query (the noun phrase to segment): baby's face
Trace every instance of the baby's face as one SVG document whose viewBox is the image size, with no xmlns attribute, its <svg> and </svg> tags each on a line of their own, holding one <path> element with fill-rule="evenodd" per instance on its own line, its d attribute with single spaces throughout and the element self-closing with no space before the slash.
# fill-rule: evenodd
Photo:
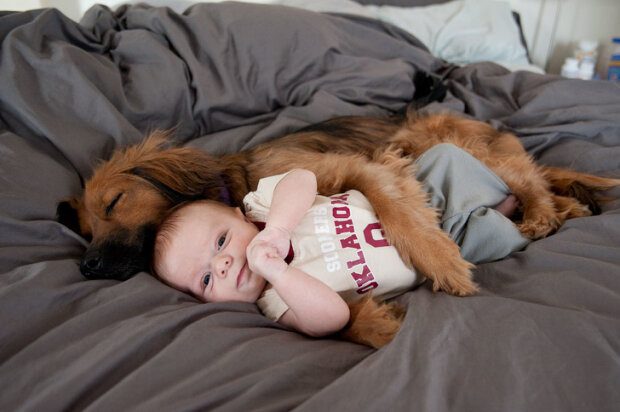
<svg viewBox="0 0 620 412">
<path fill-rule="evenodd" d="M 178 289 L 192 294 L 205 302 L 233 301 L 256 302 L 267 282 L 260 276 L 251 272 L 247 264 L 246 249 L 250 242 L 258 233 L 256 226 L 247 219 L 240 210 L 208 203 L 197 202 L 182 209 L 180 218 L 158 265 L 160 277 L 168 284 Z"/>
</svg>

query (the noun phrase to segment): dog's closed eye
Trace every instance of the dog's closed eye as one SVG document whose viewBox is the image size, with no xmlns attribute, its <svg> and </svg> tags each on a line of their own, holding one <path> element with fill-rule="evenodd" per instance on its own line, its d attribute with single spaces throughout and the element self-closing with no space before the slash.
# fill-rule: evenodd
<svg viewBox="0 0 620 412">
<path fill-rule="evenodd" d="M 114 198 L 106 208 L 106 216 L 110 216 L 115 206 L 123 195 L 123 193 L 121 192 Z"/>
</svg>

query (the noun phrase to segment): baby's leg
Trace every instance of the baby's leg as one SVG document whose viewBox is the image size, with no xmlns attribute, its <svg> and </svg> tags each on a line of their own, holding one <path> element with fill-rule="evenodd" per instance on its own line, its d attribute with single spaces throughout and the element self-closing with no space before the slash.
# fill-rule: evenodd
<svg viewBox="0 0 620 412">
<path fill-rule="evenodd" d="M 470 212 L 480 207 L 494 208 L 497 204 L 503 208 L 509 204 L 503 205 L 511 193 L 507 185 L 484 164 L 468 153 L 452 144 L 444 143 L 433 146 L 422 154 L 415 162 L 417 168 L 416 177 L 423 185 L 430 197 L 431 204 L 440 211 L 440 220 L 444 221 L 455 215 L 465 212 Z"/>
</svg>

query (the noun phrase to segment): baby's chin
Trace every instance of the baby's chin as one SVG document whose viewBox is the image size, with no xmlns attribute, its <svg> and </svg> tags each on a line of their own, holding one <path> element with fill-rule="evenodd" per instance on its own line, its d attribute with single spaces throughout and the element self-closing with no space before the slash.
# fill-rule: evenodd
<svg viewBox="0 0 620 412">
<path fill-rule="evenodd" d="M 248 293 L 248 302 L 256 302 L 261 295 L 265 288 L 266 284 L 266 280 L 262 277 L 252 272 L 250 276 L 251 276 L 251 283 L 252 289 L 251 293 Z"/>
</svg>

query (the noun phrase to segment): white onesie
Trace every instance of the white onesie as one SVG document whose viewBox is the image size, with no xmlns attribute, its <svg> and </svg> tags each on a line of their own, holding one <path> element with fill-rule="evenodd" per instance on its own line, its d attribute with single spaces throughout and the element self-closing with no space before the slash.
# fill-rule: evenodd
<svg viewBox="0 0 620 412">
<path fill-rule="evenodd" d="M 380 223 L 369 202 L 359 191 L 351 190 L 345 193 L 328 197 L 317 195 L 313 205 L 306 213 L 298 226 L 291 235 L 291 243 L 294 254 L 291 265 L 302 270 L 323 282 L 339 293 L 346 302 L 351 302 L 360 298 L 366 293 L 372 291 L 373 297 L 385 299 L 401 294 L 422 282 L 424 278 L 411 269 L 405 266 L 396 249 L 388 244 L 384 238 Z M 246 195 L 244 202 L 247 217 L 254 222 L 266 222 L 274 190 L 277 184 L 286 174 L 260 179 L 257 190 Z M 277 321 L 288 308 L 273 288 L 267 287 L 257 302 L 260 309 L 268 317 Z"/>
</svg>

